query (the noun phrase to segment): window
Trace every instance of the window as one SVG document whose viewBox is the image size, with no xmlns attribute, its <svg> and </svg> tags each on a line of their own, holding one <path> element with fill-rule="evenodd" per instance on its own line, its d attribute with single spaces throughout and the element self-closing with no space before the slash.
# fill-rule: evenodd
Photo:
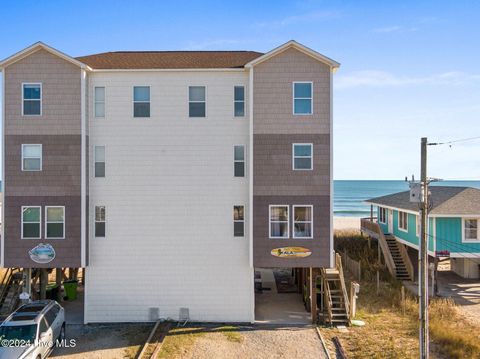
<svg viewBox="0 0 480 359">
<path fill-rule="evenodd" d="M 105 237 L 106 216 L 105 207 L 106 206 L 95 206 L 95 237 Z"/>
<path fill-rule="evenodd" d="M 398 211 L 398 227 L 399 229 L 404 231 L 408 231 L 408 215 L 406 212 Z"/>
<path fill-rule="evenodd" d="M 206 117 L 206 90 L 205 86 L 189 86 L 189 117 Z"/>
<path fill-rule="evenodd" d="M 46 320 L 50 328 L 56 319 L 56 314 L 51 308 L 45 315 L 44 317 Z"/>
<path fill-rule="evenodd" d="M 105 146 L 95 146 L 94 149 L 94 176 L 98 178 L 102 178 L 105 177 Z"/>
<path fill-rule="evenodd" d="M 478 219 L 464 219 L 464 240 L 467 241 L 476 241 L 480 239 L 479 236 Z"/>
<path fill-rule="evenodd" d="M 313 170 L 313 144 L 293 144 L 293 170 Z"/>
<path fill-rule="evenodd" d="M 289 207 L 286 205 L 271 205 L 269 208 L 269 238 L 289 238 Z"/>
<path fill-rule="evenodd" d="M 104 118 L 105 116 L 105 87 L 95 87 L 94 90 L 94 110 L 95 118 Z"/>
<path fill-rule="evenodd" d="M 245 90 L 244 86 L 234 86 L 234 116 L 237 117 L 244 117 L 245 115 Z"/>
<path fill-rule="evenodd" d="M 293 205 L 293 227 L 294 229 L 293 234 L 293 238 L 313 238 L 313 205 L 307 205 L 303 206 L 299 205 Z"/>
<path fill-rule="evenodd" d="M 233 211 L 234 209 L 234 236 L 237 237 L 243 237 L 244 235 L 244 227 L 245 222 L 244 213 L 244 206 L 242 205 L 240 206 L 234 206 Z"/>
<path fill-rule="evenodd" d="M 313 82 L 293 82 L 293 111 L 294 115 L 309 115 L 313 113 L 312 104 L 312 92 Z"/>
<path fill-rule="evenodd" d="M 40 226 L 41 228 L 41 207 L 37 206 L 22 206 L 22 216 L 21 239 L 39 239 L 41 231 Z"/>
<path fill-rule="evenodd" d="M 419 236 L 420 232 L 420 218 L 417 214 L 416 219 L 416 236 Z"/>
<path fill-rule="evenodd" d="M 235 145 L 234 148 L 234 177 L 245 177 L 245 149 L 243 145 Z"/>
<path fill-rule="evenodd" d="M 22 85 L 22 97 L 23 101 L 22 108 L 22 113 L 24 116 L 41 115 L 42 113 L 42 85 L 39 83 L 27 83 Z"/>
<path fill-rule="evenodd" d="M 47 323 L 45 318 L 42 318 L 40 322 L 39 332 L 39 336 L 44 333 L 48 332 L 49 327 Z"/>
<path fill-rule="evenodd" d="M 65 207 L 61 206 L 46 206 L 45 209 L 46 215 L 45 222 L 45 237 L 53 239 L 57 238 L 58 239 L 63 239 L 65 235 Z"/>
<path fill-rule="evenodd" d="M 386 222 L 386 208 L 380 207 L 379 208 L 379 222 L 385 224 Z"/>
<path fill-rule="evenodd" d="M 150 117 L 150 86 L 134 86 L 134 103 L 133 101 L 134 108 L 134 118 L 145 118 Z"/>
<path fill-rule="evenodd" d="M 22 171 L 42 171 L 42 144 L 22 144 Z"/>
</svg>

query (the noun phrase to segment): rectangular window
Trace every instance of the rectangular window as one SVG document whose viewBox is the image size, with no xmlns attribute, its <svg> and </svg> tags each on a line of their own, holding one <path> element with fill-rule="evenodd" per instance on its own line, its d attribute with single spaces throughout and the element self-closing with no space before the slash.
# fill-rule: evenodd
<svg viewBox="0 0 480 359">
<path fill-rule="evenodd" d="M 243 204 L 242 206 L 234 206 L 233 211 L 234 209 L 234 236 L 237 237 L 244 237 L 245 227 L 244 208 Z"/>
<path fill-rule="evenodd" d="M 245 90 L 244 86 L 234 86 L 234 116 L 237 117 L 244 117 L 245 115 Z"/>
<path fill-rule="evenodd" d="M 105 177 L 105 146 L 94 146 L 94 176 L 98 178 L 102 178 Z"/>
<path fill-rule="evenodd" d="M 206 90 L 205 86 L 189 86 L 189 117 L 206 117 Z"/>
<path fill-rule="evenodd" d="M 293 227 L 294 229 L 293 234 L 293 238 L 313 238 L 313 205 L 293 205 Z"/>
<path fill-rule="evenodd" d="M 289 238 L 289 209 L 288 205 L 269 205 L 269 238 Z"/>
<path fill-rule="evenodd" d="M 464 219 L 464 240 L 467 241 L 476 241 L 480 239 L 479 234 L 478 219 Z"/>
<path fill-rule="evenodd" d="M 404 231 L 408 231 L 408 215 L 406 212 L 398 211 L 398 227 L 399 229 Z"/>
<path fill-rule="evenodd" d="M 105 116 L 105 87 L 95 87 L 94 90 L 94 108 L 95 118 L 104 118 Z"/>
<path fill-rule="evenodd" d="M 313 98 L 312 92 L 313 82 L 293 82 L 293 111 L 294 115 L 309 115 L 313 113 L 312 102 L 312 96 Z"/>
<path fill-rule="evenodd" d="M 385 224 L 386 222 L 386 208 L 380 207 L 379 208 L 379 222 Z"/>
<path fill-rule="evenodd" d="M 293 170 L 313 170 L 313 144 L 305 144 L 293 143 L 293 149 L 292 153 L 293 157 Z"/>
<path fill-rule="evenodd" d="M 39 83 L 25 83 L 22 87 L 22 113 L 24 116 L 41 115 L 42 113 L 42 85 Z"/>
<path fill-rule="evenodd" d="M 150 117 L 150 86 L 134 86 L 134 100 L 133 104 L 134 108 L 133 110 L 135 118 L 146 118 Z"/>
<path fill-rule="evenodd" d="M 242 145 L 235 145 L 234 148 L 234 177 L 245 177 L 245 147 Z"/>
<path fill-rule="evenodd" d="M 42 144 L 22 144 L 22 171 L 42 171 Z"/>
<path fill-rule="evenodd" d="M 105 237 L 106 217 L 106 215 L 105 206 L 95 206 L 95 237 Z"/>
<path fill-rule="evenodd" d="M 420 232 L 420 218 L 417 214 L 416 219 L 416 236 L 419 236 Z"/>
<path fill-rule="evenodd" d="M 65 207 L 61 206 L 46 206 L 45 209 L 46 214 L 45 217 L 45 238 L 54 239 L 61 239 L 65 238 Z"/>
<path fill-rule="evenodd" d="M 22 216 L 21 239 L 39 239 L 41 231 L 41 206 L 22 206 Z"/>
</svg>

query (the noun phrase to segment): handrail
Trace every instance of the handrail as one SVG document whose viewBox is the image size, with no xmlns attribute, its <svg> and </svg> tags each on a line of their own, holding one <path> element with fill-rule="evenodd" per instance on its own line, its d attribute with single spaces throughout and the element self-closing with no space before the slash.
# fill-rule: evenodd
<svg viewBox="0 0 480 359">
<path fill-rule="evenodd" d="M 410 280 L 414 281 L 414 268 L 409 256 L 406 248 L 403 244 L 397 243 L 398 248 L 408 273 Z"/>
<path fill-rule="evenodd" d="M 336 266 L 339 273 L 342 290 L 344 296 L 345 308 L 347 317 L 349 322 L 350 322 L 350 315 L 349 317 L 350 309 L 350 305 L 345 283 L 344 278 L 343 270 L 340 253 L 336 253 Z"/>
<path fill-rule="evenodd" d="M 327 278 L 326 271 L 323 267 L 321 270 L 322 271 L 322 275 L 323 285 L 324 289 L 325 303 L 327 303 L 327 307 L 328 319 L 329 323 L 332 323 L 333 316 L 332 307 L 333 305 L 329 286 L 327 282 Z"/>
<path fill-rule="evenodd" d="M 13 276 L 13 269 L 8 267 L 7 272 L 4 277 L 2 282 L 2 286 L 0 294 L 0 306 L 2 306 L 4 302 L 8 292 L 9 288 L 9 283 L 10 283 Z"/>
<path fill-rule="evenodd" d="M 378 240 L 380 246 L 384 255 L 386 265 L 390 273 L 395 277 L 396 275 L 396 266 L 395 264 L 389 248 L 382 229 L 379 224 L 375 222 L 370 220 L 370 217 L 366 218 L 361 218 L 361 229 L 375 233 Z"/>
</svg>

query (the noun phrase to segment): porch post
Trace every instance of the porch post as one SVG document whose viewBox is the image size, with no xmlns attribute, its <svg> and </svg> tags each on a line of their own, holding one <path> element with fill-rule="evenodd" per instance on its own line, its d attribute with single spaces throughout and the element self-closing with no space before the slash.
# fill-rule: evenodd
<svg viewBox="0 0 480 359">
<path fill-rule="evenodd" d="M 311 319 L 313 324 L 316 324 L 317 320 L 317 310 L 316 289 L 316 268 L 314 268 L 310 267 L 310 301 L 311 315 Z"/>
</svg>

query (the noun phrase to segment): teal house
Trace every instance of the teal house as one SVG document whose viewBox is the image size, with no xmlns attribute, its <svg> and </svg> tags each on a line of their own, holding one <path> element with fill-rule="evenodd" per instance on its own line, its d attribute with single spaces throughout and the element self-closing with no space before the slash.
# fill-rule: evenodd
<svg viewBox="0 0 480 359">
<path fill-rule="evenodd" d="M 480 278 L 480 190 L 469 187 L 430 186 L 430 204 L 427 233 L 428 243 L 428 252 L 431 257 L 451 257 L 451 270 L 465 278 Z M 370 199 L 366 201 L 376 209 L 377 217 L 362 219 L 362 231 L 379 238 L 380 233 L 373 233 L 381 231 L 381 237 L 390 240 L 395 239 L 398 249 L 394 248 L 399 257 L 405 249 L 411 253 L 413 249 L 418 251 L 420 226 L 418 204 L 410 202 L 410 195 L 409 191 L 397 193 Z M 411 263 L 406 263 L 408 269 Z M 392 253 L 394 259 L 396 253 Z M 408 262 L 408 258 L 403 258 Z"/>
</svg>

